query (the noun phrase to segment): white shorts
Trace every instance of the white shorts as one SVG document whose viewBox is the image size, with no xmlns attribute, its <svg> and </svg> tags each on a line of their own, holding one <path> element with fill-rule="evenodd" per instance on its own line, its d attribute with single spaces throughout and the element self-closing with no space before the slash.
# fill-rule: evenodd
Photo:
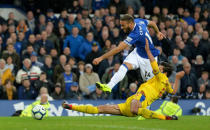
<svg viewBox="0 0 210 130">
<path fill-rule="evenodd" d="M 151 66 L 150 61 L 149 59 L 143 58 L 142 57 L 138 55 L 136 47 L 126 58 L 124 61 L 125 62 L 132 64 L 133 69 L 137 69 L 140 68 L 140 72 L 143 80 L 146 81 L 150 79 L 154 76 L 153 71 Z M 156 62 L 157 61 L 157 57 L 155 57 Z"/>
</svg>

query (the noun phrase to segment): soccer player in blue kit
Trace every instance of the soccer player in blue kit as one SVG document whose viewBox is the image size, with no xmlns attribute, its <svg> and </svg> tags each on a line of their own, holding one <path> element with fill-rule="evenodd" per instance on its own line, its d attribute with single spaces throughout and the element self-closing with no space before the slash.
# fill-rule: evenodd
<svg viewBox="0 0 210 130">
<path fill-rule="evenodd" d="M 146 52 L 145 49 L 145 37 L 149 42 L 149 46 L 152 54 L 155 58 L 156 62 L 157 61 L 157 57 L 159 54 L 159 50 L 156 49 L 153 44 L 152 39 L 147 28 L 147 27 L 151 27 L 154 29 L 159 40 L 161 40 L 165 37 L 159 30 L 156 24 L 152 21 L 147 20 L 138 18 L 139 19 L 134 19 L 131 15 L 125 14 L 120 20 L 121 28 L 125 33 L 129 33 L 129 34 L 125 40 L 119 43 L 119 45 L 115 48 L 111 50 L 103 55 L 93 60 L 93 64 L 97 65 L 98 64 L 103 60 L 118 53 L 123 50 L 129 46 L 135 45 L 135 47 L 133 51 L 129 54 L 123 62 L 118 71 L 113 76 L 108 84 L 101 84 L 100 82 L 96 82 L 96 86 L 103 91 L 111 92 L 112 88 L 120 81 L 123 79 L 129 69 L 130 70 L 140 68 L 141 75 L 144 81 L 146 81 L 150 79 L 154 76 L 152 72 L 152 68 Z"/>
</svg>

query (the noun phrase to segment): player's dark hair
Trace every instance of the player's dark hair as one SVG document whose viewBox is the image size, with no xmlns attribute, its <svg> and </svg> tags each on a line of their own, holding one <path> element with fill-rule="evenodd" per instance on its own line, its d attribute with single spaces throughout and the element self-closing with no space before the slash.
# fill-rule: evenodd
<svg viewBox="0 0 210 130">
<path fill-rule="evenodd" d="M 126 15 L 122 16 L 120 20 L 122 21 L 133 22 L 134 22 L 134 20 L 133 16 L 132 16 L 128 14 L 124 14 Z"/>
<path fill-rule="evenodd" d="M 178 97 L 176 96 L 172 96 L 171 99 L 172 102 L 177 104 L 178 102 Z"/>
<path fill-rule="evenodd" d="M 163 66 L 163 73 L 167 72 L 167 77 L 169 77 L 172 73 L 173 69 L 174 70 L 172 65 L 170 63 L 164 62 L 162 62 L 159 64 Z"/>
</svg>

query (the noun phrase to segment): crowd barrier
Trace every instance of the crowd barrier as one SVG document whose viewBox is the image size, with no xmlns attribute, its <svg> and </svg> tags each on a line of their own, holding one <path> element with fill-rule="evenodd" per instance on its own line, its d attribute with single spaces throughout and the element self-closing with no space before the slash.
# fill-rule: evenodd
<svg viewBox="0 0 210 130">
<path fill-rule="evenodd" d="M 193 115 L 193 113 L 191 113 L 191 110 L 196 107 L 198 107 L 201 109 L 200 113 L 195 114 L 198 115 L 210 115 L 210 100 L 179 100 L 179 102 L 178 104 L 182 107 L 183 111 L 183 115 Z M 10 101 L 6 100 L 0 100 L 0 116 L 11 116 L 14 112 L 18 110 L 22 110 L 34 101 L 35 100 L 14 100 Z M 98 114 L 92 115 L 90 114 L 86 114 L 79 112 L 68 110 L 63 109 L 61 105 L 61 102 L 62 104 L 63 100 L 58 100 L 56 101 L 52 101 L 51 100 L 50 105 L 51 103 L 49 111 L 50 116 L 95 116 Z M 68 100 L 69 103 L 80 105 L 85 104 L 94 105 L 113 104 L 118 104 L 124 102 L 124 100 L 84 100 L 80 101 Z M 154 110 L 158 109 L 161 104 L 162 104 L 163 100 L 157 100 L 151 105 L 149 109 Z M 108 114 L 99 114 L 99 116 L 105 115 L 106 116 L 111 116 Z"/>
</svg>

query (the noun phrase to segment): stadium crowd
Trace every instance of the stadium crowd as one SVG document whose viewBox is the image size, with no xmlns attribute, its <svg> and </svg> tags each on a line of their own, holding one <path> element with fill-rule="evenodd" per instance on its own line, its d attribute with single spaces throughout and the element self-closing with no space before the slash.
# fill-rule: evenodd
<svg viewBox="0 0 210 130">
<path fill-rule="evenodd" d="M 125 99 L 135 93 L 141 83 L 141 79 L 139 70 L 129 71 L 123 80 L 114 87 L 111 94 L 105 93 L 95 87 L 95 82 L 100 81 L 107 84 L 115 72 L 117 72 L 124 58 L 132 51 L 133 47 L 127 48 L 116 56 L 112 56 L 96 66 L 92 64 L 93 59 L 116 47 L 120 41 L 123 41 L 126 35 L 121 31 L 119 22 L 121 14 L 127 13 L 137 18 L 142 18 L 155 21 L 161 31 L 167 38 L 159 42 L 153 29 L 148 28 L 154 44 L 160 51 L 158 62 L 165 61 L 171 62 L 174 67 L 174 71 L 169 81 L 173 84 L 175 77 L 175 73 L 181 70 L 185 70 L 185 76 L 181 79 L 179 92 L 178 95 L 185 99 L 210 99 L 210 80 L 209 76 L 210 70 L 210 41 L 209 37 L 210 29 L 210 19 L 209 10 L 210 4 L 205 0 L 195 0 L 182 3 L 177 3 L 177 6 L 170 6 L 163 2 L 152 6 L 152 13 L 147 8 L 151 7 L 147 4 L 152 1 L 128 0 L 92 0 L 91 8 L 85 8 L 83 0 L 74 0 L 71 8 L 64 9 L 56 16 L 53 9 L 50 8 L 43 12 L 39 10 L 34 11 L 28 10 L 26 15 L 27 19 L 16 21 L 16 17 L 13 12 L 10 12 L 7 20 L 0 16 L 0 99 L 6 99 L 10 100 L 17 99 L 40 99 L 40 94 L 45 93 L 49 94 L 48 100 L 65 99 L 74 99 L 78 100 L 89 99 L 97 100 L 98 99 Z M 148 15 L 144 14 L 149 11 Z"/>
</svg>

